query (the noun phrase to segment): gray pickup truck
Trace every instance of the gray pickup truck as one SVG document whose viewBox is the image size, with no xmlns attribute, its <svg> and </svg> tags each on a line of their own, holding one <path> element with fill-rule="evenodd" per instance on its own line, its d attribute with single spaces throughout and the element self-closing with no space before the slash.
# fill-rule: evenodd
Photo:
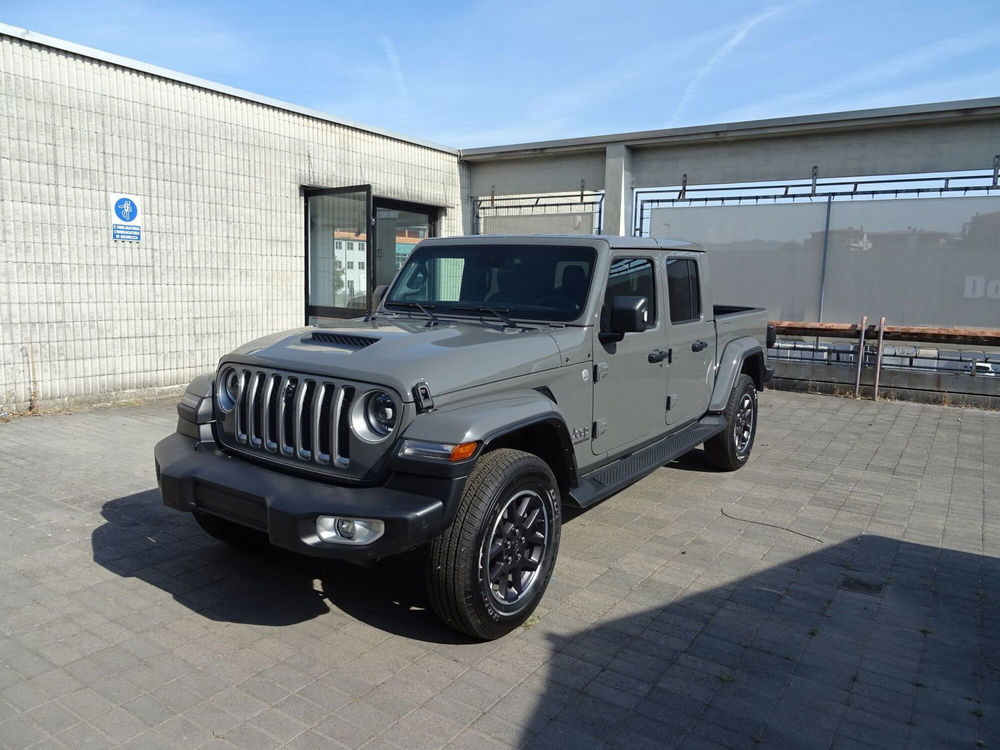
<svg viewBox="0 0 1000 750">
<path fill-rule="evenodd" d="M 714 466 L 733 471 L 749 460 L 757 425 L 757 394 L 768 380 L 766 310 L 713 304 L 706 255 L 699 246 L 684 242 L 600 236 L 474 236 L 425 240 L 413 251 L 390 287 L 376 290 L 374 307 L 366 317 L 288 331 L 256 340 L 223 357 L 216 372 L 194 379 L 178 405 L 178 431 L 155 446 L 157 480 L 166 506 L 191 513 L 208 534 L 234 544 L 267 543 L 303 554 L 365 562 L 427 545 L 427 581 L 431 605 L 445 624 L 478 638 L 496 639 L 525 621 L 541 598 L 552 574 L 560 540 L 561 506 L 589 507 L 701 444 Z"/>
</svg>

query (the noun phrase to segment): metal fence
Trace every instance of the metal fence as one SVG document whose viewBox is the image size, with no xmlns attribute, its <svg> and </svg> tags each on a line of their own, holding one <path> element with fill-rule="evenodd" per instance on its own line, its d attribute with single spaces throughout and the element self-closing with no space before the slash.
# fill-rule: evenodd
<svg viewBox="0 0 1000 750">
<path fill-rule="evenodd" d="M 686 187 L 636 191 L 637 235 L 682 238 L 698 241 L 711 252 L 712 289 L 719 303 L 768 306 L 773 318 L 788 320 L 857 320 L 862 314 L 904 325 L 995 326 L 1000 318 L 1000 190 L 997 169 L 963 174 L 830 181 L 812 180 L 793 183 Z"/>
<path fill-rule="evenodd" d="M 585 234 L 600 233 L 602 225 L 604 193 L 599 191 L 589 191 L 582 189 L 572 193 L 556 193 L 540 195 L 484 196 L 474 197 L 476 227 L 476 234 Z"/>
</svg>

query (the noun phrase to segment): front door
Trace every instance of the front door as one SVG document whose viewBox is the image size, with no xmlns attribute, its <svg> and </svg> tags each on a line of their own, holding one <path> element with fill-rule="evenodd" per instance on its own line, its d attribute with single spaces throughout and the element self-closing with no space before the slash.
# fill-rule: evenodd
<svg viewBox="0 0 1000 750">
<path fill-rule="evenodd" d="M 647 329 L 643 332 L 627 333 L 621 341 L 610 343 L 595 341 L 593 451 L 594 455 L 602 455 L 625 449 L 662 433 L 668 373 L 666 359 L 658 360 L 656 354 L 666 348 L 666 327 L 660 307 L 656 282 L 655 256 L 638 253 L 613 258 L 610 268 L 601 319 L 601 329 L 607 331 L 610 323 L 611 300 L 616 296 L 643 296 L 647 298 Z"/>
<path fill-rule="evenodd" d="M 702 417 L 707 410 L 714 374 L 713 369 L 716 353 L 716 335 L 714 319 L 705 315 L 698 258 L 695 254 L 672 255 L 666 261 L 668 303 L 670 322 L 668 336 L 671 354 L 670 376 L 666 422 L 671 425 L 679 425 Z"/>
</svg>

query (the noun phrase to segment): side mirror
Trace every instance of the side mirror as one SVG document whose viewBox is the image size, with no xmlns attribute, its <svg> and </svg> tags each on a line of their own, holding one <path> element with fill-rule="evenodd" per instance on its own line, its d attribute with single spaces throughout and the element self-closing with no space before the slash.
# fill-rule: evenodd
<svg viewBox="0 0 1000 750">
<path fill-rule="evenodd" d="M 618 296 L 612 299 L 611 322 L 611 330 L 615 333 L 625 334 L 631 332 L 642 332 L 646 330 L 648 314 L 647 310 L 648 302 L 646 296 Z"/>
<path fill-rule="evenodd" d="M 372 296 L 372 300 L 371 313 L 374 313 L 379 307 L 388 290 L 388 285 L 378 285 L 374 290 Z"/>
<path fill-rule="evenodd" d="M 628 332 L 642 332 L 646 330 L 648 315 L 648 302 L 645 296 L 616 296 L 611 301 L 610 319 L 608 323 L 610 330 L 602 331 L 599 335 L 599 340 L 605 344 L 621 341 Z"/>
</svg>

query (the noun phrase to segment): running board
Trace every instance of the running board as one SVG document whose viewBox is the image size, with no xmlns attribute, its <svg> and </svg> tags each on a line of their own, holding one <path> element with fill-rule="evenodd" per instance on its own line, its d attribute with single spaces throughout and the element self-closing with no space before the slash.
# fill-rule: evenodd
<svg viewBox="0 0 1000 750">
<path fill-rule="evenodd" d="M 723 416 L 713 414 L 705 417 L 701 420 L 646 447 L 582 477 L 578 486 L 568 494 L 567 504 L 582 508 L 587 508 L 617 492 L 662 466 L 688 452 L 707 440 L 723 431 L 725 424 Z"/>
</svg>

